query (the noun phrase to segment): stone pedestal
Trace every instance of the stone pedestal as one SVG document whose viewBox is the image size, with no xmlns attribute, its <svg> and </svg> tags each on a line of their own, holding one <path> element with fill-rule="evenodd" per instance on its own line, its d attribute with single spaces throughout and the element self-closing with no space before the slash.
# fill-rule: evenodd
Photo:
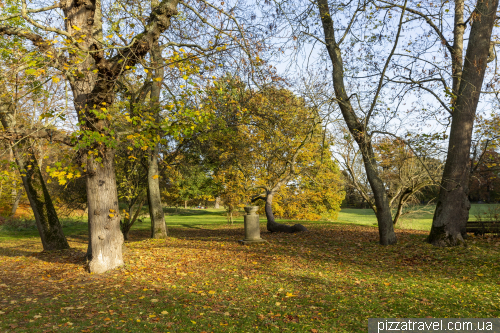
<svg viewBox="0 0 500 333">
<path fill-rule="evenodd" d="M 246 245 L 264 243 L 268 242 L 260 237 L 260 230 L 259 215 L 255 213 L 259 207 L 257 206 L 248 206 L 244 208 L 246 213 L 244 219 L 245 239 L 238 241 L 242 244 Z"/>
</svg>

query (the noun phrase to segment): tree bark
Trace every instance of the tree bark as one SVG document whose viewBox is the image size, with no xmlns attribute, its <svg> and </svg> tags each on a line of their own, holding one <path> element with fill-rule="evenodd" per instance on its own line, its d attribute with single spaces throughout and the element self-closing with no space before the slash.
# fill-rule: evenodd
<svg viewBox="0 0 500 333">
<path fill-rule="evenodd" d="M 108 148 L 101 162 L 95 160 L 91 154 L 87 160 L 87 191 L 89 214 L 89 244 L 87 252 L 87 259 L 90 260 L 89 265 L 89 271 L 96 273 L 102 273 L 117 267 L 123 264 L 122 253 L 122 245 L 124 241 L 123 235 L 120 229 L 120 221 L 114 162 L 114 150 Z"/>
<path fill-rule="evenodd" d="M 122 49 L 114 56 L 108 59 L 103 39 L 101 0 L 91 1 L 69 0 L 60 3 L 65 19 L 65 32 L 78 41 L 74 46 L 81 49 L 70 53 L 67 58 L 56 56 L 58 52 L 40 35 L 10 26 L 0 25 L 0 34 L 12 35 L 31 40 L 36 47 L 42 51 L 51 52 L 54 61 L 53 66 L 66 73 L 73 93 L 75 108 L 83 135 L 83 139 L 80 146 L 82 155 L 87 157 L 87 152 L 91 152 L 87 159 L 87 190 L 89 213 L 89 243 L 87 255 L 90 260 L 89 266 L 90 272 L 101 273 L 123 264 L 122 253 L 123 236 L 120 230 L 117 193 L 114 169 L 114 151 L 113 144 L 114 136 L 110 130 L 109 114 L 107 108 L 113 105 L 115 94 L 115 83 L 118 77 L 138 63 L 150 50 L 158 39 L 161 33 L 170 27 L 172 16 L 177 14 L 178 0 L 164 0 L 152 9 L 143 31 L 135 37 L 130 46 Z M 72 71 L 65 71 L 67 66 L 71 67 Z"/>
<path fill-rule="evenodd" d="M 167 230 L 162 203 L 161 201 L 158 172 L 159 174 L 157 157 L 158 155 L 158 143 L 148 157 L 148 194 L 149 212 L 151 220 L 151 238 L 161 239 L 162 238 L 167 238 Z"/>
<path fill-rule="evenodd" d="M 15 196 L 12 207 L 11 212 L 11 217 L 14 217 L 15 213 L 16 214 L 19 203 L 23 192 L 20 188 L 18 191 L 17 189 L 17 193 Z"/>
<path fill-rule="evenodd" d="M 143 197 L 140 201 L 136 210 L 132 218 L 133 206 L 133 204 L 130 204 L 129 207 L 128 219 L 124 218 L 123 222 L 121 221 L 120 220 L 120 225 L 124 240 L 129 240 L 129 233 L 133 225 L 138 219 L 137 219 L 147 198 Z M 142 222 L 142 219 L 138 221 Z"/>
<path fill-rule="evenodd" d="M 215 199 L 214 209 L 215 207 L 215 209 L 219 209 L 220 207 L 220 200 L 221 200 L 219 196 L 218 195 Z"/>
<path fill-rule="evenodd" d="M 377 164 L 370 137 L 367 132 L 366 126 L 358 119 L 350 102 L 350 98 L 347 94 L 344 82 L 344 67 L 340 48 L 335 39 L 335 31 L 328 4 L 328 0 L 317 0 L 321 20 L 325 37 L 326 47 L 333 66 L 332 77 L 336 98 L 347 126 L 350 132 L 353 136 L 361 151 L 365 168 L 366 174 L 374 195 L 379 232 L 380 244 L 385 245 L 395 244 L 397 240 L 393 224 L 389 202 L 385 187 L 377 169 Z"/>
<path fill-rule="evenodd" d="M 18 167 L 20 173 L 24 188 L 27 194 L 35 219 L 38 231 L 45 251 L 59 250 L 70 248 L 65 237 L 54 206 L 34 154 L 32 147 L 27 147 L 27 158 L 25 159 L 16 146 L 12 146 L 11 151 Z M 0 87 L 0 121 L 5 130 L 10 129 L 15 131 L 16 127 L 14 116 L 14 105 L 11 100 L 4 87 Z M 18 144 L 23 145 L 25 141 Z"/>
<path fill-rule="evenodd" d="M 19 167 L 22 178 L 23 184 L 25 189 L 33 211 L 38 231 L 41 238 L 44 251 L 68 249 L 69 245 L 65 237 L 55 209 L 39 168 L 31 146 L 29 147 L 26 161 L 23 158 L 17 148 L 13 148 L 14 154 L 16 158 L 16 162 Z"/>
<path fill-rule="evenodd" d="M 148 157 L 148 203 L 151 221 L 151 238 L 160 239 L 167 238 L 167 231 L 161 197 L 159 182 L 158 158 L 159 150 L 159 143 L 156 143 L 153 149 L 150 149 L 150 154 Z M 161 50 L 157 39 L 154 46 L 151 49 L 151 57 L 153 61 L 152 67 L 154 67 L 154 81 L 151 88 L 151 93 L 150 97 L 151 101 L 151 111 L 157 123 L 161 122 L 160 115 L 160 96 L 164 73 L 164 68 L 162 64 L 162 59 Z M 157 0 L 152 1 L 152 5 L 157 5 Z"/>
<path fill-rule="evenodd" d="M 428 242 L 438 246 L 453 246 L 462 243 L 466 233 L 465 229 L 469 214 L 470 204 L 468 199 L 470 166 L 469 159 L 473 126 L 478 102 L 487 64 L 492 30 L 495 23 L 498 0 L 484 0 L 478 2 L 475 13 L 477 14 L 472 25 L 462 73 L 460 82 L 460 86 L 453 112 L 448 149 L 440 190 Z"/>
<path fill-rule="evenodd" d="M 275 222 L 274 215 L 272 209 L 272 202 L 274 193 L 270 191 L 266 191 L 265 204 L 265 210 L 267 221 L 267 230 L 270 232 L 276 232 L 293 233 L 303 231 L 307 231 L 307 228 L 300 224 L 296 224 L 292 226 L 287 225 Z"/>
</svg>

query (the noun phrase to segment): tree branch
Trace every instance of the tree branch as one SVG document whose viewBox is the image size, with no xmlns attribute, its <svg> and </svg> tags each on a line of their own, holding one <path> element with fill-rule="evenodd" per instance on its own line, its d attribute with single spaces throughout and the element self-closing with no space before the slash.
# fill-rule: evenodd
<svg viewBox="0 0 500 333">
<path fill-rule="evenodd" d="M 54 9 L 61 8 L 65 5 L 62 1 L 53 5 L 37 9 L 29 9 L 25 10 L 25 14 L 39 13 L 41 12 L 48 11 Z M 18 13 L 9 15 L 1 16 L 0 17 L 0 21 L 3 21 L 22 16 L 22 13 Z"/>
<path fill-rule="evenodd" d="M 382 87 L 384 79 L 385 73 L 392 58 L 395 52 L 399 39 L 403 23 L 404 15 L 407 3 L 407 0 L 405 0 L 404 6 L 402 8 L 398 29 L 394 43 L 393 47 L 385 63 L 379 82 L 377 89 L 370 108 L 366 117 L 365 118 L 365 122 L 364 126 L 367 127 L 375 106 L 377 103 L 378 96 Z"/>
<path fill-rule="evenodd" d="M 427 15 L 423 14 L 423 13 L 411 8 L 404 9 L 408 12 L 415 14 L 423 18 L 432 28 L 438 35 L 441 40 L 444 44 L 452 56 L 453 54 L 454 56 L 454 52 L 453 48 L 448 42 L 440 30 L 432 21 Z M 403 8 L 403 6 L 391 3 L 391 2 L 380 0 L 383 3 L 385 3 L 395 7 Z"/>
</svg>

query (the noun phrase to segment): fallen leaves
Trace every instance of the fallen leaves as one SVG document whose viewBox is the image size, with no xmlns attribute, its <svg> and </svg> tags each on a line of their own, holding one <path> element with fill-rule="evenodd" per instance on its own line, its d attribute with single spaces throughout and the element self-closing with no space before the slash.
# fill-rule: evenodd
<svg viewBox="0 0 500 333">
<path fill-rule="evenodd" d="M 498 273 L 498 266 L 493 265 L 499 249 L 491 245 L 495 252 L 474 249 L 476 258 L 450 253 L 440 253 L 413 238 L 418 232 L 403 232 L 399 237 L 401 244 L 385 248 L 358 238 L 376 238 L 376 229 L 357 227 L 328 227 L 310 225 L 311 233 L 302 235 L 264 234 L 273 246 L 265 247 L 242 247 L 237 244 L 241 231 L 237 225 L 233 227 L 219 226 L 215 229 L 171 228 L 172 237 L 166 241 L 146 240 L 147 232 L 134 231 L 131 236 L 134 241 L 127 244 L 126 265 L 109 274 L 90 275 L 83 270 L 86 244 L 79 239 L 71 243 L 74 249 L 57 253 L 34 253 L 39 245 L 32 240 L 14 241 L 0 245 L 0 261 L 3 266 L 0 288 L 1 316 L 0 330 L 11 330 L 10 325 L 17 325 L 25 331 L 30 319 L 39 326 L 56 324 L 76 328 L 80 331 L 107 331 L 119 324 L 131 331 L 143 331 L 157 325 L 163 332 L 172 327 L 181 332 L 198 328 L 207 330 L 207 322 L 222 329 L 263 330 L 284 327 L 303 332 L 329 332 L 322 327 L 343 327 L 345 331 L 363 331 L 365 318 L 380 315 L 387 317 L 397 314 L 422 317 L 426 311 L 436 317 L 448 316 L 456 312 L 465 317 L 476 313 L 485 317 L 500 316 L 498 307 L 491 305 L 485 311 L 475 304 L 491 304 L 491 295 L 499 292 L 499 284 L 481 282 Z M 429 290 L 430 285 L 439 287 L 447 296 Z M 468 287 L 471 281 L 477 283 L 473 291 Z M 255 329 L 256 320 L 263 329 Z"/>
</svg>

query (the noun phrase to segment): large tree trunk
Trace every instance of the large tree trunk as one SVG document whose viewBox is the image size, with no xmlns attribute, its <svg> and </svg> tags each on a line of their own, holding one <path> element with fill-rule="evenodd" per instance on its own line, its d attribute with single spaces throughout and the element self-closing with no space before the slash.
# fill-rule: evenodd
<svg viewBox="0 0 500 333">
<path fill-rule="evenodd" d="M 107 57 L 103 36 L 101 1 L 66 0 L 60 3 L 65 19 L 65 30 L 79 45 L 64 58 L 41 36 L 31 31 L 0 25 L 0 34 L 12 35 L 31 40 L 39 50 L 49 52 L 53 61 L 51 65 L 64 72 L 71 85 L 75 107 L 82 132 L 81 141 L 81 152 L 84 157 L 90 151 L 87 163 L 87 189 L 89 213 L 89 240 L 88 255 L 91 260 L 89 267 L 91 272 L 101 273 L 123 263 L 121 249 L 123 236 L 119 228 L 118 204 L 113 162 L 114 156 L 114 135 L 110 130 L 109 111 L 106 109 L 114 104 L 115 84 L 118 77 L 141 61 L 155 44 L 162 32 L 170 27 L 171 17 L 177 14 L 178 0 L 164 0 L 152 9 L 143 31 L 135 37 L 129 47 L 123 48 L 111 58 Z M 116 211 L 110 216 L 110 209 Z"/>
<path fill-rule="evenodd" d="M 292 226 L 287 225 L 275 222 L 274 213 L 273 215 L 272 207 L 273 193 L 267 190 L 265 201 L 266 201 L 265 206 L 265 210 L 267 221 L 267 230 L 270 232 L 278 232 L 293 233 L 303 231 L 307 231 L 307 228 L 300 224 L 296 224 Z"/>
<path fill-rule="evenodd" d="M 120 229 L 120 221 L 114 163 L 114 151 L 108 148 L 101 162 L 95 160 L 94 156 L 89 156 L 87 160 L 87 191 L 89 214 L 89 244 L 87 254 L 89 261 L 89 271 L 96 273 L 102 273 L 119 266 L 123 264 L 122 253 L 122 245 L 124 241 L 123 235 Z"/>
<path fill-rule="evenodd" d="M 367 132 L 366 126 L 358 119 L 350 102 L 350 98 L 347 93 L 344 82 L 344 70 L 340 47 L 336 42 L 333 21 L 329 9 L 328 0 L 318 0 L 317 3 L 324 32 L 327 50 L 333 66 L 332 77 L 336 97 L 344 119 L 349 130 L 355 139 L 361 151 L 367 177 L 374 195 L 376 210 L 376 214 L 379 230 L 380 244 L 385 245 L 395 244 L 397 240 L 393 224 L 389 202 L 383 181 L 380 177 L 377 169 L 377 165 L 370 138 Z"/>
<path fill-rule="evenodd" d="M 476 110 L 487 64 L 492 30 L 495 23 L 498 0 L 483 0 L 478 2 L 475 12 L 478 16 L 473 21 L 464 63 L 464 67 L 460 82 L 460 86 L 453 112 L 446 163 L 444 169 L 439 195 L 428 242 L 438 246 L 449 246 L 461 244 L 466 233 L 465 229 L 469 214 L 470 204 L 468 199 L 469 185 L 470 152 L 472 133 Z"/>
</svg>

